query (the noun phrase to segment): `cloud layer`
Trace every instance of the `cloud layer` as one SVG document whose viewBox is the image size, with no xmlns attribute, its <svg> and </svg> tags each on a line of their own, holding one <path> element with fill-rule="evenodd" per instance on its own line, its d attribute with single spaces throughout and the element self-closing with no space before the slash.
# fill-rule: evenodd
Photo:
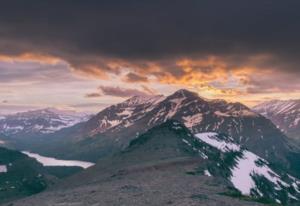
<svg viewBox="0 0 300 206">
<path fill-rule="evenodd" d="M 153 91 L 144 86 L 143 89 L 143 90 L 127 88 L 114 87 L 108 86 L 99 86 L 98 90 L 99 90 L 98 92 L 94 92 L 86 94 L 85 97 L 90 98 L 100 97 L 103 96 L 107 95 L 108 96 L 112 96 L 125 98 L 135 96 L 145 96 L 152 95 L 153 93 Z"/>
<path fill-rule="evenodd" d="M 114 83 L 109 86 L 101 87 L 94 92 L 86 94 L 86 97 L 101 97 L 108 95 L 123 97 L 156 93 L 148 84 L 159 84 L 190 88 L 214 97 L 234 98 L 247 95 L 267 95 L 271 93 L 300 93 L 299 79 L 300 75 L 300 39 L 300 1 L 275 1 L 255 0 L 251 1 L 229 0 L 225 1 L 213 0 L 162 1 L 158 0 L 147 1 L 131 0 L 126 1 L 116 0 L 91 0 L 87 1 L 71 0 L 58 1 L 44 0 L 30 0 L 24 1 L 12 0 L 1 2 L 0 13 L 0 82 L 25 81 L 33 80 L 42 81 L 70 82 L 76 79 L 70 73 L 89 78 L 106 80 Z M 29 62 L 34 62 L 33 67 L 21 69 L 10 69 L 8 61 Z M 129 89 L 138 84 L 140 89 Z"/>
<path fill-rule="evenodd" d="M 234 0 L 225 1 L 209 0 L 199 1 L 195 0 L 181 1 L 140 1 L 136 0 L 122 1 L 112 0 L 70 1 L 30 0 L 23 2 L 14 0 L 3 2 L 0 9 L 1 15 L 0 26 L 1 44 L 1 53 L 11 54 L 19 54 L 25 52 L 37 52 L 62 57 L 75 65 L 90 64 L 101 64 L 104 70 L 108 58 L 143 60 L 171 59 L 185 56 L 212 55 L 223 56 L 229 54 L 241 54 L 246 55 L 260 53 L 268 53 L 298 62 L 299 50 L 298 38 L 300 33 L 299 22 L 299 15 L 300 2 L 296 1 L 283 2 L 278 0 L 272 1 L 260 1 L 256 0 L 245 2 Z M 294 70 L 292 63 L 288 69 Z M 102 60 L 93 58 L 102 56 Z"/>
</svg>

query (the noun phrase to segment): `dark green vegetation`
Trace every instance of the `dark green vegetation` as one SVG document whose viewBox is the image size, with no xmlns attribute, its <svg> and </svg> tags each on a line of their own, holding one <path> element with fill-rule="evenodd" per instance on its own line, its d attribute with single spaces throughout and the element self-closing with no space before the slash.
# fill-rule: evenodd
<svg viewBox="0 0 300 206">
<path fill-rule="evenodd" d="M 58 179 L 64 178 L 74 174 L 82 170 L 82 168 L 76 167 L 57 167 L 53 166 L 49 167 L 45 167 L 34 159 L 30 158 L 24 154 L 20 152 L 0 147 L 0 166 L 6 165 L 7 172 L 0 172 L 0 203 L 1 203 L 21 198 L 35 194 L 43 191 L 47 188 L 58 182 Z"/>
<path fill-rule="evenodd" d="M 47 186 L 50 183 L 48 178 L 45 175 L 45 170 L 41 164 L 21 153 L 3 148 L 0 148 L 0 165 L 6 165 L 8 171 L 4 173 L 0 173 L 0 202 L 4 202 L 9 200 L 27 196 L 43 191 Z"/>
<path fill-rule="evenodd" d="M 261 203 L 265 205 L 274 206 L 278 206 L 282 204 L 274 203 L 274 201 L 273 200 L 264 198 L 256 198 L 248 196 L 246 196 L 242 195 L 239 191 L 234 188 L 228 188 L 228 191 L 219 194 L 222 195 L 227 196 L 239 199 L 245 201 L 256 202 Z"/>
</svg>

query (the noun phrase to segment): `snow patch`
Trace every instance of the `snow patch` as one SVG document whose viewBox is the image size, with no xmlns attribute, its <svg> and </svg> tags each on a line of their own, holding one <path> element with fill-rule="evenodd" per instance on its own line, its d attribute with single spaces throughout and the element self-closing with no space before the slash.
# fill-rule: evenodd
<svg viewBox="0 0 300 206">
<path fill-rule="evenodd" d="M 207 170 L 205 170 L 204 173 L 204 175 L 211 177 L 212 176 L 210 172 Z"/>
<path fill-rule="evenodd" d="M 189 128 L 192 128 L 194 126 L 199 124 L 199 122 L 200 124 L 203 118 L 201 113 L 198 114 L 193 115 L 182 117 L 182 118 L 184 121 L 185 126 Z"/>
<path fill-rule="evenodd" d="M 202 141 L 222 151 L 222 152 L 235 151 L 240 151 L 240 146 L 230 142 L 226 142 L 217 138 L 218 134 L 213 132 L 209 132 L 205 133 L 200 133 L 195 135 L 196 137 L 197 138 Z"/>
<path fill-rule="evenodd" d="M 132 109 L 128 108 L 127 108 L 121 112 L 116 114 L 118 116 L 131 116 L 133 112 Z"/>
<path fill-rule="evenodd" d="M 186 139 L 182 139 L 183 142 L 190 146 L 192 146 Z"/>
<path fill-rule="evenodd" d="M 7 168 L 6 165 L 0 165 L 0 173 L 6 173 L 7 172 Z"/>
<path fill-rule="evenodd" d="M 218 116 L 230 117 L 230 115 L 226 113 L 220 112 L 222 111 L 215 111 L 214 113 Z"/>
<path fill-rule="evenodd" d="M 281 188 L 281 184 L 282 185 L 288 186 L 288 184 L 282 181 L 279 176 L 266 165 L 257 166 L 256 162 L 262 159 L 265 163 L 267 161 L 265 160 L 264 160 L 259 157 L 251 152 L 247 151 L 243 151 L 243 157 L 238 159 L 237 164 L 232 170 L 232 174 L 231 181 L 236 188 L 242 192 L 242 194 L 249 195 L 250 195 L 251 189 L 254 189 L 256 186 L 252 176 L 255 175 L 263 176 L 278 187 Z"/>
<path fill-rule="evenodd" d="M 172 104 L 172 108 L 171 109 L 165 117 L 165 122 L 168 119 L 172 118 L 176 113 L 180 107 L 182 103 L 186 98 L 187 97 L 183 97 L 181 98 L 177 98 L 169 100 Z"/>
<path fill-rule="evenodd" d="M 268 165 L 270 163 L 251 152 L 246 150 L 242 150 L 240 146 L 232 142 L 231 138 L 227 141 L 219 138 L 217 133 L 209 132 L 211 133 L 200 133 L 195 135 L 195 137 L 204 142 L 216 148 L 225 153 L 233 151 L 237 151 L 242 152 L 242 157 L 237 157 L 235 166 L 231 170 L 231 174 L 230 180 L 236 189 L 238 189 L 242 194 L 246 195 L 250 195 L 252 189 L 259 192 L 255 182 L 253 178 L 255 176 L 262 176 L 275 185 L 276 190 L 280 190 L 293 186 L 298 194 L 299 192 L 299 188 L 297 184 L 298 180 L 296 178 L 289 175 L 290 180 L 294 183 L 289 184 L 282 180 L 280 176 L 273 171 Z M 290 198 L 295 199 L 295 197 L 290 196 Z"/>
</svg>

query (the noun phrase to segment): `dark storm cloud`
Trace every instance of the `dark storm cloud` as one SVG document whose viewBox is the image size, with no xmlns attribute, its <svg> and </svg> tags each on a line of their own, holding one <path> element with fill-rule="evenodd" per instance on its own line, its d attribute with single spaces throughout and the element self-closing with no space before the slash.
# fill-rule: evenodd
<svg viewBox="0 0 300 206">
<path fill-rule="evenodd" d="M 61 82 L 80 81 L 71 77 L 68 71 L 69 71 L 68 67 L 64 64 L 60 63 L 50 65 L 48 64 L 43 64 L 35 62 L 28 62 L 24 63 L 16 62 L 0 62 L 0 83 L 12 83 L 28 81 L 37 82 L 53 82 L 55 79 L 55 82 Z"/>
<path fill-rule="evenodd" d="M 58 56 L 77 66 L 98 64 L 103 71 L 112 69 L 106 66 L 105 58 L 115 58 L 136 61 L 158 61 L 164 59 L 173 59 L 186 56 L 193 57 L 212 55 L 225 56 L 237 55 L 236 62 L 242 61 L 244 56 L 263 53 L 273 54 L 283 67 L 278 68 L 293 72 L 299 71 L 300 39 L 300 1 L 284 1 L 276 0 L 272 1 L 256 0 L 252 1 L 230 0 L 225 1 L 207 0 L 168 1 L 164 0 L 141 1 L 137 0 L 120 1 L 112 0 L 107 1 L 95 0 L 80 1 L 76 0 L 53 1 L 49 0 L 29 0 L 23 1 L 9 0 L 1 1 L 0 14 L 0 53 L 12 55 L 27 52 L 34 52 Z M 269 67 L 273 62 L 267 62 Z"/>
<path fill-rule="evenodd" d="M 127 74 L 125 78 L 125 81 L 133 83 L 140 82 L 147 82 L 148 80 L 148 78 L 144 76 L 138 75 L 140 74 L 132 73 L 131 72 Z"/>
<path fill-rule="evenodd" d="M 94 93 L 89 93 L 84 96 L 87 98 L 95 98 L 103 96 L 99 93 L 93 92 Z"/>
</svg>

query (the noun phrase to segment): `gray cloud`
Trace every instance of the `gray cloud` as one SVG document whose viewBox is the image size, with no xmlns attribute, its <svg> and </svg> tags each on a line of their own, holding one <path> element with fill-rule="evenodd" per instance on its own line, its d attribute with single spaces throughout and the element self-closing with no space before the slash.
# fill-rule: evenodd
<svg viewBox="0 0 300 206">
<path fill-rule="evenodd" d="M 146 96 L 150 94 L 146 92 L 136 89 L 132 89 L 116 87 L 102 86 L 100 86 L 99 89 L 103 95 L 106 95 L 120 97 L 124 97 L 141 96 Z"/>
<path fill-rule="evenodd" d="M 95 92 L 93 93 L 89 93 L 85 95 L 85 97 L 90 98 L 95 98 L 103 96 L 99 93 Z"/>
<path fill-rule="evenodd" d="M 46 82 L 49 81 L 57 82 L 74 81 L 79 81 L 79 79 L 74 78 L 70 72 L 68 67 L 64 63 L 50 64 L 43 64 L 36 62 L 10 62 L 0 61 L 0 83 L 8 83 L 24 81 Z"/>
<path fill-rule="evenodd" d="M 138 74 L 130 72 L 130 73 L 127 74 L 125 78 L 125 81 L 133 83 L 138 82 L 147 82 L 148 80 L 149 79 L 145 76 L 142 76 Z"/>
<path fill-rule="evenodd" d="M 12 55 L 27 52 L 34 52 L 57 56 L 65 59 L 73 65 L 81 67 L 85 65 L 96 64 L 103 70 L 108 71 L 113 69 L 107 65 L 106 59 L 115 58 L 133 61 L 159 61 L 163 59 L 171 59 L 188 56 L 195 57 L 211 55 L 226 56 L 236 55 L 235 62 L 243 62 L 244 58 L 250 55 L 264 53 L 273 54 L 281 66 L 274 69 L 290 72 L 299 72 L 299 64 L 300 44 L 298 39 L 300 35 L 299 20 L 300 22 L 300 1 L 285 1 L 275 0 L 271 2 L 263 0 L 244 1 L 236 0 L 220 1 L 214 0 L 160 1 L 162 0 L 145 1 L 131 0 L 127 1 L 115 0 L 101 0 L 79 1 L 75 0 L 53 1 L 28 0 L 24 2 L 15 0 L 1 2 L 0 37 L 0 53 Z M 275 65 L 271 61 L 269 65 Z"/>
</svg>

